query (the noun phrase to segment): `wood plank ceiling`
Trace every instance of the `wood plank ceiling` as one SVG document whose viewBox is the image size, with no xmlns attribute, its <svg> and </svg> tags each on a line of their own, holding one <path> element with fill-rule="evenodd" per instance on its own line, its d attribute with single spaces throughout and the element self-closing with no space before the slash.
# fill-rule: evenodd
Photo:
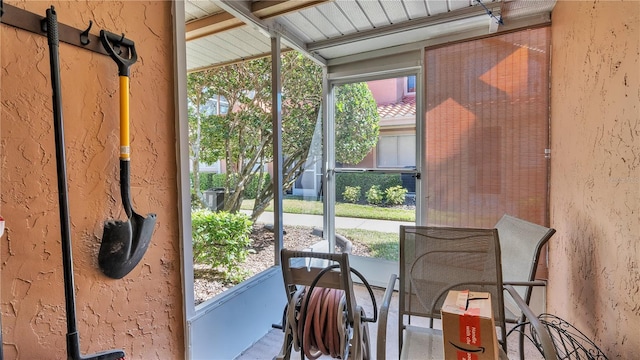
<svg viewBox="0 0 640 360">
<path fill-rule="evenodd" d="M 263 56 L 270 54 L 270 36 L 281 36 L 283 49 L 291 48 L 302 52 L 322 65 L 337 61 L 346 61 L 355 55 L 387 49 L 389 53 L 407 46 L 423 46 L 428 42 L 477 37 L 501 31 L 541 24 L 550 22 L 550 14 L 556 0 L 332 0 L 186 0 L 185 4 L 187 63 L 188 71 L 194 71 Z"/>
</svg>

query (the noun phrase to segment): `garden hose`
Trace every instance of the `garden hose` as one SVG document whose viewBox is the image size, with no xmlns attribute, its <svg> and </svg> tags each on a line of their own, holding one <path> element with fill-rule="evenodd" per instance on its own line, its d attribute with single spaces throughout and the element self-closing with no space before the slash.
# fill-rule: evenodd
<svg viewBox="0 0 640 360">
<path fill-rule="evenodd" d="M 301 359 L 305 357 L 314 360 L 323 355 L 328 355 L 334 358 L 347 359 L 350 351 L 350 340 L 355 335 L 354 326 L 364 327 L 364 324 L 352 324 L 347 321 L 347 304 L 344 290 L 315 287 L 321 277 L 329 271 L 339 267 L 339 265 L 331 265 L 321 270 L 314 279 L 310 286 L 298 288 L 292 296 L 288 305 L 287 322 L 292 329 L 292 342 L 296 351 L 300 351 Z M 372 301 L 374 314 L 373 318 L 360 317 L 362 322 L 377 322 L 377 306 L 372 289 L 364 277 L 354 269 L 349 270 L 358 276 L 367 289 Z M 360 329 L 359 333 L 361 349 L 360 355 L 364 354 L 364 358 L 368 358 L 369 351 L 368 335 Z"/>
<path fill-rule="evenodd" d="M 322 288 L 316 288 L 305 293 L 305 303 L 308 303 L 306 310 L 298 327 L 302 341 L 302 349 L 304 354 L 310 359 L 316 359 L 322 355 L 329 355 L 333 358 L 344 358 L 344 352 L 347 339 L 345 339 L 345 329 L 347 328 L 345 311 L 346 309 L 346 303 L 343 290 Z"/>
</svg>

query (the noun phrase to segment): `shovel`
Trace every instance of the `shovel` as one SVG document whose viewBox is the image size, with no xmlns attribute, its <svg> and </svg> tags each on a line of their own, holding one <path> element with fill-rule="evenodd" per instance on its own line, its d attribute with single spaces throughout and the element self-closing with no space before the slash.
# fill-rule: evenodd
<svg viewBox="0 0 640 360">
<path fill-rule="evenodd" d="M 120 85 L 120 185 L 122 203 L 127 217 L 126 221 L 115 220 L 105 222 L 103 236 L 98 258 L 99 265 L 104 274 L 115 279 L 120 279 L 127 275 L 141 260 L 149 245 L 156 221 L 156 214 L 149 214 L 145 217 L 135 212 L 132 208 L 130 190 L 130 159 L 129 126 L 129 67 L 135 63 L 137 58 L 134 42 L 121 35 L 117 35 L 101 29 L 100 38 L 104 48 L 118 66 Z M 128 50 L 123 58 L 123 48 Z"/>
<path fill-rule="evenodd" d="M 79 333 L 77 329 L 74 284 L 72 250 L 70 227 L 70 219 L 68 203 L 68 192 L 66 170 L 66 161 L 64 139 L 59 58 L 59 41 L 57 15 L 53 6 L 46 10 L 46 25 L 50 57 L 51 80 L 53 96 L 53 112 L 56 158 L 56 164 L 60 213 L 61 243 L 62 249 L 67 327 L 66 341 L 67 345 L 67 360 L 113 360 L 126 358 L 123 350 L 109 350 L 85 356 L 81 355 L 80 350 Z"/>
</svg>

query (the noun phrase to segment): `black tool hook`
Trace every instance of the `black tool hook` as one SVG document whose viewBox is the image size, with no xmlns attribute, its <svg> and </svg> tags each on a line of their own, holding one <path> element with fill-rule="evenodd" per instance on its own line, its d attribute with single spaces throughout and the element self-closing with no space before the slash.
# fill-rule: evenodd
<svg viewBox="0 0 640 360">
<path fill-rule="evenodd" d="M 89 36 L 89 32 L 93 24 L 92 20 L 89 20 L 89 25 L 87 29 L 80 33 L 80 43 L 85 46 L 89 44 L 90 42 Z"/>
<path fill-rule="evenodd" d="M 117 55 L 121 55 L 122 54 L 122 50 L 120 49 L 120 45 L 124 42 L 125 38 L 125 34 L 123 32 L 119 40 L 113 40 L 113 52 L 117 54 Z"/>
<path fill-rule="evenodd" d="M 4 12 L 3 5 L 3 0 L 0 0 L 0 19 L 1 19 Z"/>
</svg>

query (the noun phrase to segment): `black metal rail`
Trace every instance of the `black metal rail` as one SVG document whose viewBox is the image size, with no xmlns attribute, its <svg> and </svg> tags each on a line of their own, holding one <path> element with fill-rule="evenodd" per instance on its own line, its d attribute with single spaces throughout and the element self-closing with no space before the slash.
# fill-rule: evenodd
<svg viewBox="0 0 640 360">
<path fill-rule="evenodd" d="M 46 25 L 46 18 L 23 9 L 1 2 L 0 5 L 2 14 L 0 19 L 0 23 L 4 24 L 36 34 L 47 36 Z M 90 21 L 88 27 L 84 30 L 60 23 L 58 24 L 59 37 L 59 41 L 94 52 L 109 56 L 107 52 L 102 45 L 98 36 L 90 33 L 89 32 L 94 22 Z M 127 48 L 121 47 L 122 56 L 127 56 Z"/>
</svg>

